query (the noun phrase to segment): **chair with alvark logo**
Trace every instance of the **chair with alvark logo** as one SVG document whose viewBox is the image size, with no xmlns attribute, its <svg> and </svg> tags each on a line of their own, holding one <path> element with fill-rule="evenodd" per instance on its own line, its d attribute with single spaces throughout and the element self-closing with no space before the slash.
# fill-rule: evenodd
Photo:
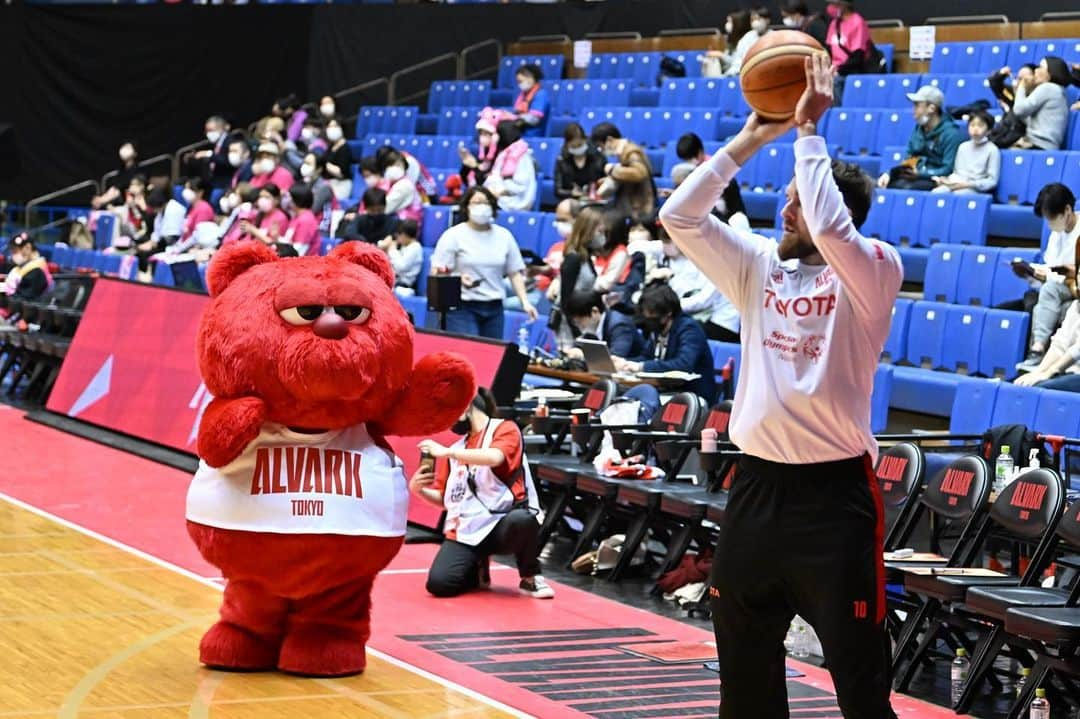
<svg viewBox="0 0 1080 719">
<path fill-rule="evenodd" d="M 915 503 L 922 490 L 925 467 L 925 459 L 922 451 L 916 444 L 909 442 L 902 442 L 891 447 L 880 455 L 875 470 L 875 475 L 879 483 L 886 515 L 888 528 L 884 542 L 885 551 L 901 548 L 895 543 L 896 539 L 907 520 L 908 515 L 915 510 Z"/>
</svg>

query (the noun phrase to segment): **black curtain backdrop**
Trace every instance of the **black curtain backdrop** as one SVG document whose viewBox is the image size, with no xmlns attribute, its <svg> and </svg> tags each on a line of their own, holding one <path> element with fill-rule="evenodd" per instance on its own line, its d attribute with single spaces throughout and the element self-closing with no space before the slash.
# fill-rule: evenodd
<svg viewBox="0 0 1080 719">
<path fill-rule="evenodd" d="M 222 111 L 243 126 L 266 113 L 275 98 L 293 92 L 307 100 L 391 73 L 406 66 L 492 37 L 507 43 L 525 35 L 561 33 L 578 39 L 590 32 L 635 30 L 647 36 L 672 27 L 722 27 L 726 12 L 749 1 L 688 0 L 613 0 L 595 3 L 572 2 L 552 5 L 446 5 L 164 6 L 38 6 L 0 5 L 0 65 L 5 71 L 0 92 L 0 122 L 16 147 L 15 159 L 0 153 L 0 198 L 19 201 L 86 179 L 99 177 L 117 166 L 116 148 L 123 139 L 135 139 L 144 158 L 171 151 L 200 137 L 205 116 Z M 942 4 L 941 0 L 860 0 L 856 6 L 868 19 L 898 17 L 911 26 L 931 15 L 1001 13 L 1015 20 L 1035 20 L 1044 11 L 1075 9 L 1075 0 L 1049 0 L 1028 4 L 999 0 Z M 431 79 L 452 77 L 452 65 L 436 68 L 403 91 L 410 92 Z"/>
</svg>

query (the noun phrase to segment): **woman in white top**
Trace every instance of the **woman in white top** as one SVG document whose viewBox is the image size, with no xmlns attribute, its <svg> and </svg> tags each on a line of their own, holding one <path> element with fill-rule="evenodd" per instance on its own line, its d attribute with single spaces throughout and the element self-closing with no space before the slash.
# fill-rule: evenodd
<svg viewBox="0 0 1080 719">
<path fill-rule="evenodd" d="M 403 220 L 410 219 L 420 223 L 423 211 L 423 202 L 415 181 L 408 175 L 408 161 L 403 155 L 395 151 L 383 153 L 380 164 L 382 179 L 378 186 L 387 193 L 385 213 L 389 215 L 396 215 Z"/>
<path fill-rule="evenodd" d="M 502 340 L 505 317 L 503 305 L 504 296 L 503 278 L 509 278 L 514 292 L 532 322 L 539 314 L 527 297 L 524 274 L 525 266 L 515 238 L 506 228 L 493 224 L 496 213 L 496 198 L 483 186 L 474 186 L 463 194 L 459 212 L 466 220 L 448 229 L 438 240 L 432 258 L 432 274 L 457 274 L 461 276 L 462 293 L 459 308 L 446 314 L 447 331 Z"/>
<path fill-rule="evenodd" d="M 496 130 L 498 139 L 497 153 L 484 185 L 497 199 L 499 209 L 514 211 L 533 209 L 537 194 L 537 182 L 535 166 L 530 148 L 522 137 L 522 131 L 516 123 L 508 121 L 498 123 Z"/>
<path fill-rule="evenodd" d="M 679 248 L 665 233 L 662 245 L 666 264 L 656 268 L 647 275 L 647 283 L 666 281 L 679 298 L 681 309 L 700 323 L 709 339 L 739 344 L 739 314 L 735 307 L 697 267 L 681 252 Z"/>
<path fill-rule="evenodd" d="M 727 76 L 734 76 L 739 75 L 744 57 L 749 50 L 760 37 L 759 33 L 752 28 L 750 14 L 745 10 L 739 10 L 729 14 L 725 26 L 728 50 L 721 58 L 724 68 L 723 74 Z"/>
</svg>

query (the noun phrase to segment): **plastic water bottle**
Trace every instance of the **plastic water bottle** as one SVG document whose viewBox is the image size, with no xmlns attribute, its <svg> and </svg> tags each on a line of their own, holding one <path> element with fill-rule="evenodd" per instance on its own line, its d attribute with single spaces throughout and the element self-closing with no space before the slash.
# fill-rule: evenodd
<svg viewBox="0 0 1080 719">
<path fill-rule="evenodd" d="M 1051 713 L 1051 709 L 1050 704 L 1046 698 L 1046 690 L 1042 688 L 1036 689 L 1036 697 L 1032 702 L 1030 706 L 1029 719 L 1050 719 Z"/>
<path fill-rule="evenodd" d="M 951 701 L 954 705 L 959 701 L 968 677 L 970 663 L 967 657 L 967 651 L 963 648 L 956 649 L 956 658 L 953 660 L 951 668 Z"/>
<path fill-rule="evenodd" d="M 995 493 L 999 493 L 1004 490 L 1012 476 L 1014 465 L 1014 461 L 1010 453 L 1011 449 L 1009 445 L 1002 445 L 1001 449 L 1001 453 L 996 460 L 995 467 L 995 477 L 993 485 L 993 489 Z"/>
<path fill-rule="evenodd" d="M 804 659 L 809 657 L 809 638 L 805 622 L 800 618 L 796 618 L 793 624 L 793 628 L 795 632 L 793 647 L 792 656 L 798 659 Z"/>
<path fill-rule="evenodd" d="M 528 328 L 523 325 L 518 329 L 517 336 L 517 343 L 519 351 L 523 354 L 528 355 L 530 354 L 529 338 L 530 334 Z"/>
<path fill-rule="evenodd" d="M 1030 669 L 1025 667 L 1021 669 L 1021 675 L 1019 680 L 1016 686 L 1016 696 L 1018 697 L 1022 694 L 1024 687 L 1030 676 Z"/>
</svg>

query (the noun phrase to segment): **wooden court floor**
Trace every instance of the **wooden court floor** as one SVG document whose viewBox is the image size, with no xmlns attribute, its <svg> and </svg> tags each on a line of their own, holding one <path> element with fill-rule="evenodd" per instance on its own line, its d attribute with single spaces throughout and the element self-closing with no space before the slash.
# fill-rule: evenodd
<svg viewBox="0 0 1080 719">
<path fill-rule="evenodd" d="M 390 660 L 370 656 L 364 675 L 331 680 L 300 679 L 279 674 L 231 674 L 207 670 L 196 662 L 200 634 L 214 621 L 221 594 L 216 587 L 0 499 L 0 719 L 92 717 L 96 719 L 266 719 L 312 717 L 415 719 L 443 717 L 520 717 Z"/>
</svg>

